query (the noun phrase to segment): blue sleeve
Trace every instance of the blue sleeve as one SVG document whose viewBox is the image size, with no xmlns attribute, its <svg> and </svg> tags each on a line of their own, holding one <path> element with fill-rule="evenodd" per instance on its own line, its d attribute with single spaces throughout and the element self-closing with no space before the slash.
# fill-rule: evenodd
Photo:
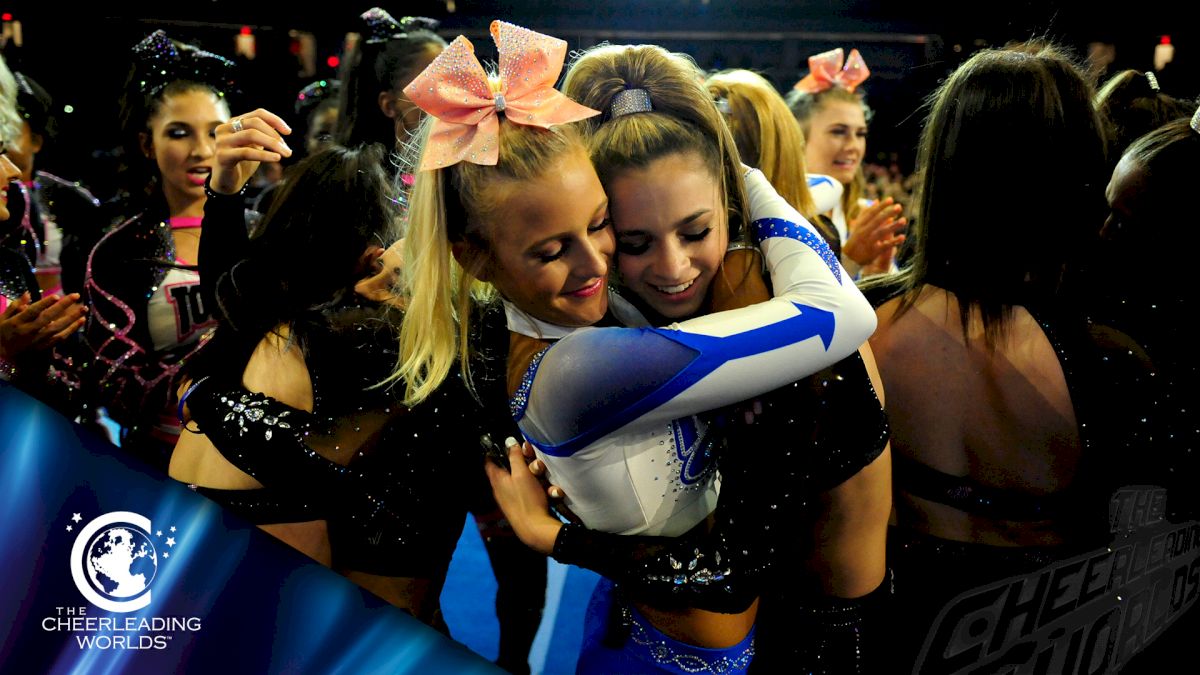
<svg viewBox="0 0 1200 675">
<path fill-rule="evenodd" d="M 875 314 L 816 231 L 763 181 L 753 184 L 747 180 L 756 229 L 777 295 L 768 301 L 745 308 L 703 316 L 662 328 L 594 328 L 578 330 L 556 343 L 530 368 L 514 414 L 525 436 L 547 454 L 566 457 L 615 431 L 641 432 L 671 420 L 737 403 L 806 377 L 852 354 L 875 329 Z"/>
</svg>

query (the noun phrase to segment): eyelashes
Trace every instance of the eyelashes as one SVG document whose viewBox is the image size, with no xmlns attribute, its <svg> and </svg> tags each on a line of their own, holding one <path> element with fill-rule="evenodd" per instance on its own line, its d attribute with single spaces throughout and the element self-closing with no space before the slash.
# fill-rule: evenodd
<svg viewBox="0 0 1200 675">
<path fill-rule="evenodd" d="M 636 256 L 644 253 L 649 250 L 651 243 L 648 239 L 644 239 L 618 239 L 617 244 L 617 249 L 619 253 Z M 708 237 L 714 229 L 710 226 L 705 228 L 699 232 L 679 235 L 685 242 L 692 243 L 697 243 L 702 241 Z"/>
<path fill-rule="evenodd" d="M 639 243 L 617 241 L 617 249 L 620 254 L 635 256 L 645 253 L 649 247 L 649 243 L 643 242 L 637 242 Z"/>
<path fill-rule="evenodd" d="M 538 260 L 545 264 L 553 262 L 563 257 L 566 253 L 570 245 L 570 241 L 564 241 L 559 249 L 554 252 L 534 254 Z M 608 228 L 611 223 L 611 218 L 607 216 L 597 224 L 588 227 L 588 234 L 594 234 L 600 232 Z"/>
</svg>

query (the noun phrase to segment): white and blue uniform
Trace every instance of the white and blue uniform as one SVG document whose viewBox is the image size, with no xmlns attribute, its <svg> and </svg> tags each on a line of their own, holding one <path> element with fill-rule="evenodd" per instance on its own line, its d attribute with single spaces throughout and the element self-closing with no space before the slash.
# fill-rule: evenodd
<svg viewBox="0 0 1200 675">
<path fill-rule="evenodd" d="M 753 171 L 745 178 L 753 223 L 775 290 L 775 298 L 750 307 L 698 317 L 666 327 L 606 328 L 565 329 L 538 322 L 508 304 L 510 330 L 545 339 L 560 338 L 532 362 L 512 402 L 514 418 L 568 498 L 568 506 L 590 528 L 614 533 L 677 536 L 693 528 L 715 508 L 720 482 L 713 467 L 704 413 L 743 401 L 803 378 L 852 354 L 872 334 L 876 324 L 874 312 L 818 233 L 776 193 L 759 171 Z M 629 308 L 616 304 L 618 317 Z"/>
</svg>

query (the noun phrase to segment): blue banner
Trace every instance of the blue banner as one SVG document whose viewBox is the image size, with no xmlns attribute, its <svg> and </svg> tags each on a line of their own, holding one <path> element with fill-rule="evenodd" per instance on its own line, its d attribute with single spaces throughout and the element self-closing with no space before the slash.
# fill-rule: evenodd
<svg viewBox="0 0 1200 675">
<path fill-rule="evenodd" d="M 4 513 L 0 553 L 0 671 L 16 673 L 366 673 L 499 673 L 484 659 L 170 479 L 158 475 L 40 403 L 0 382 L 0 513 Z"/>
</svg>

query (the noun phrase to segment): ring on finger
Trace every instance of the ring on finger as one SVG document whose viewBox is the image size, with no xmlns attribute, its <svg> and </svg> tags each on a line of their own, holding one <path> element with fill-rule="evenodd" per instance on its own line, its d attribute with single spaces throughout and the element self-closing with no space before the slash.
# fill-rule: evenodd
<svg viewBox="0 0 1200 675">
<path fill-rule="evenodd" d="M 231 125 L 234 133 L 240 133 L 243 129 L 243 124 L 241 118 L 235 118 L 231 121 Z"/>
</svg>

